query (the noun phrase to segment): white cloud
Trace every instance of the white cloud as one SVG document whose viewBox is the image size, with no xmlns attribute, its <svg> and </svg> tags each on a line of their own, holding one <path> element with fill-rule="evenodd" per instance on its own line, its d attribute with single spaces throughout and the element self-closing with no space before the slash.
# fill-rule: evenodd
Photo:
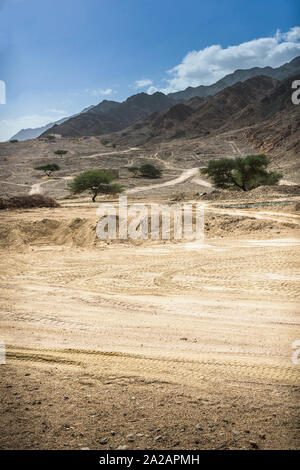
<svg viewBox="0 0 300 470">
<path fill-rule="evenodd" d="M 220 45 L 212 45 L 201 50 L 189 52 L 183 59 L 181 63 L 177 65 L 167 72 L 170 77 L 162 81 L 167 85 L 159 87 L 153 85 L 147 90 L 150 94 L 158 90 L 167 93 L 185 89 L 190 86 L 209 85 L 215 82 L 238 69 L 245 69 L 253 67 L 263 67 L 268 66 L 277 67 L 291 60 L 300 54 L 300 27 L 296 26 L 283 34 L 279 29 L 274 36 L 255 39 L 235 46 L 231 46 L 224 48 Z"/>
<path fill-rule="evenodd" d="M 150 79 L 142 79 L 140 80 L 136 80 L 134 86 L 134 88 L 138 89 L 141 88 L 146 88 L 144 87 L 152 85 L 153 81 Z"/>
<path fill-rule="evenodd" d="M 108 89 L 87 89 L 85 90 L 87 94 L 91 95 L 89 96 L 95 96 L 93 97 L 104 95 L 109 95 L 113 94 L 113 90 L 110 88 L 106 88 Z"/>
<path fill-rule="evenodd" d="M 53 115 L 42 115 L 34 114 L 32 115 L 27 115 L 16 118 L 5 119 L 0 121 L 0 141 L 4 141 L 8 140 L 19 131 L 22 129 L 32 128 L 36 128 L 41 127 L 52 122 L 60 119 L 66 116 L 64 115 L 57 115 L 54 120 Z"/>
</svg>

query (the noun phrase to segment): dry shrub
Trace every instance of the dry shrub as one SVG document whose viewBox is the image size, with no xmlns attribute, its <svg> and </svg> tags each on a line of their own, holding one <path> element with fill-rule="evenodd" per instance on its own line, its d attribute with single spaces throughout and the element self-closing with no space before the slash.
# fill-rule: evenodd
<svg viewBox="0 0 300 470">
<path fill-rule="evenodd" d="M 28 195 L 16 196 L 9 198 L 0 198 L 0 210 L 20 209 L 35 208 L 40 208 L 44 207 L 51 208 L 60 207 L 60 205 L 52 198 L 38 194 L 34 195 Z"/>
</svg>

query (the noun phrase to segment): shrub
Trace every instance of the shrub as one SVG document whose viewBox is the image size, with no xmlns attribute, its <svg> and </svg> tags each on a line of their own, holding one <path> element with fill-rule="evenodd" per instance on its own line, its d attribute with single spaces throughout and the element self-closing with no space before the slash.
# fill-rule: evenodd
<svg viewBox="0 0 300 470">
<path fill-rule="evenodd" d="M 162 171 L 158 168 L 151 164 L 145 164 L 141 166 L 139 170 L 141 174 L 143 177 L 152 178 L 157 178 L 161 177 Z"/>
<path fill-rule="evenodd" d="M 61 170 L 60 169 L 60 168 L 57 164 L 53 163 L 54 164 L 49 164 L 36 167 L 35 166 L 35 170 L 45 171 L 44 172 L 48 177 L 50 177 L 53 172 Z"/>
</svg>

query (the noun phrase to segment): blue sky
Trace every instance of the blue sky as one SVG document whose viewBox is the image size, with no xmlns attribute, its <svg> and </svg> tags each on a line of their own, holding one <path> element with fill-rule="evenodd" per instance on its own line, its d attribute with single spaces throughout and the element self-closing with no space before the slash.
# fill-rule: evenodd
<svg viewBox="0 0 300 470">
<path fill-rule="evenodd" d="M 253 0 L 249 2 L 241 0 L 65 0 L 0 0 L 0 80 L 5 81 L 7 89 L 7 103 L 0 105 L 0 140 L 7 139 L 22 127 L 36 127 L 74 113 L 92 104 L 96 104 L 104 99 L 123 100 L 134 93 L 145 91 L 151 93 L 158 89 L 167 92 L 201 84 L 209 84 L 238 68 L 269 65 L 278 66 L 300 54 L 300 28 L 296 28 L 300 23 L 300 8 L 298 0 Z"/>
</svg>

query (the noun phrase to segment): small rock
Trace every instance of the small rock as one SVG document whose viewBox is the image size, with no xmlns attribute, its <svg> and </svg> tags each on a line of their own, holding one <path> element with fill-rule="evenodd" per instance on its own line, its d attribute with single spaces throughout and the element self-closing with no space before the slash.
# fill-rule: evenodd
<svg viewBox="0 0 300 470">
<path fill-rule="evenodd" d="M 109 439 L 108 437 L 104 437 L 100 439 L 99 442 L 101 445 L 104 445 L 108 443 Z"/>
<path fill-rule="evenodd" d="M 257 449 L 259 448 L 258 444 L 254 441 L 250 441 L 249 443 L 252 448 Z"/>
<path fill-rule="evenodd" d="M 197 430 L 202 431 L 203 431 L 203 429 L 201 425 L 199 424 L 198 423 L 195 427 Z"/>
<path fill-rule="evenodd" d="M 216 448 L 216 450 L 226 450 L 227 449 L 227 445 L 225 443 Z"/>
<path fill-rule="evenodd" d="M 119 450 L 128 450 L 129 447 L 126 445 L 121 445 L 116 449 Z"/>
<path fill-rule="evenodd" d="M 154 441 L 158 441 L 161 440 L 162 436 L 158 436 L 154 438 Z"/>
<path fill-rule="evenodd" d="M 88 447 L 84 447 L 79 450 L 86 451 L 90 450 L 90 448 Z"/>
</svg>

